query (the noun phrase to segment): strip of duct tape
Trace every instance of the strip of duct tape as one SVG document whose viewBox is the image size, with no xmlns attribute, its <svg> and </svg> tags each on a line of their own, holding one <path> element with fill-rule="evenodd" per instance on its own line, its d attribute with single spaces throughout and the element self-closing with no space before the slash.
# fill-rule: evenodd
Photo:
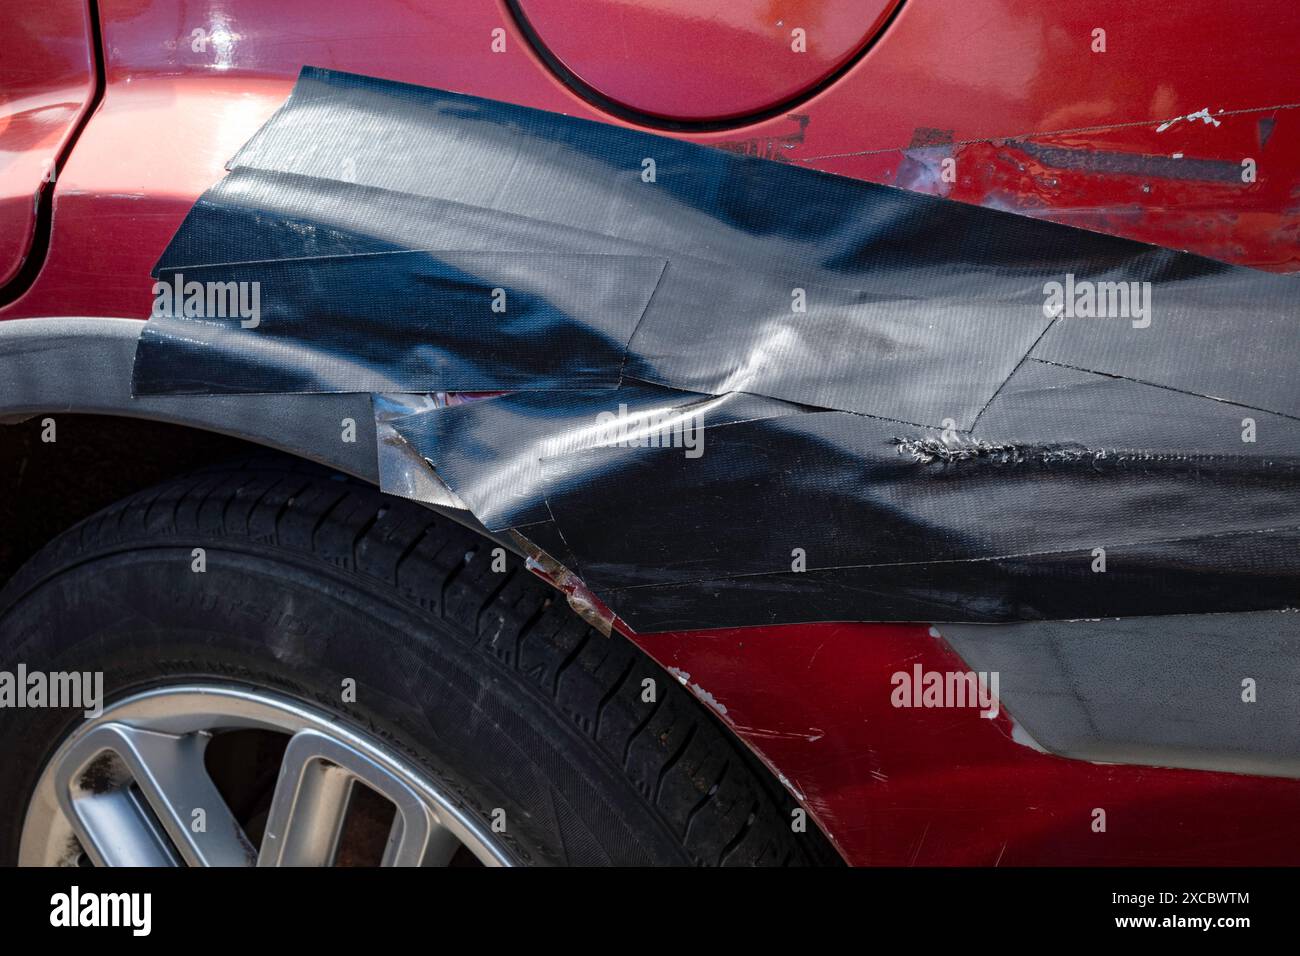
<svg viewBox="0 0 1300 956">
<path fill-rule="evenodd" d="M 1299 474 L 1300 421 L 1111 377 L 1031 361 L 1012 380 L 972 435 L 900 427 L 897 423 L 844 413 L 814 411 L 739 395 L 716 399 L 674 394 L 647 386 L 573 394 L 562 404 L 541 393 L 516 393 L 462 407 L 400 418 L 393 424 L 494 530 L 555 516 L 573 547 L 593 533 L 605 536 L 574 552 L 587 574 L 609 587 L 683 582 L 693 576 L 778 572 L 789 568 L 790 534 L 826 543 L 807 551 L 810 567 L 982 559 L 1183 537 L 1190 530 L 1212 535 L 1236 531 L 1259 532 L 1300 522 L 1293 484 Z M 658 518 L 668 512 L 685 525 L 715 533 L 706 569 L 673 562 L 678 530 Z M 627 559 L 601 561 L 618 548 L 626 549 Z M 734 541 L 734 553 L 718 553 L 719 541 Z M 646 574 L 676 576 L 648 582 Z"/>
<path fill-rule="evenodd" d="M 436 395 L 374 394 L 372 400 L 377 446 L 377 462 L 380 487 L 386 493 L 426 503 L 468 511 L 469 507 L 437 474 L 425 459 L 392 424 L 394 420 L 433 411 L 440 407 Z"/>
<path fill-rule="evenodd" d="M 1066 276 L 1059 294 L 1061 314 L 1030 354 L 1036 359 L 1144 382 L 1300 418 L 1300 375 L 1296 374 L 1295 348 L 1300 339 L 1300 278 L 1294 275 L 1272 275 L 1224 266 L 1210 282 L 1191 276 L 1145 287 L 1140 282 L 1086 283 Z"/>
<path fill-rule="evenodd" d="M 1300 726 L 1294 716 L 1300 709 L 1300 613 L 1272 611 L 1238 615 L 1210 615 L 1009 624 L 1001 627 L 948 625 L 941 632 L 972 671 L 1000 674 L 1000 702 L 1035 741 L 1054 754 L 1101 763 L 1131 763 L 1300 778 Z M 1244 694 L 1258 683 L 1258 699 Z"/>
<path fill-rule="evenodd" d="M 901 429 L 894 423 L 851 414 L 758 404 L 749 396 L 711 420 L 709 402 L 672 403 L 643 386 L 571 396 L 561 408 L 538 393 L 520 393 L 401 419 L 395 424 L 490 527 L 547 520 L 585 581 L 638 630 L 862 616 L 885 620 L 1001 620 L 1289 606 L 1296 602 L 1300 422 L 1121 379 L 1030 361 L 1013 377 L 972 435 Z"/>
<path fill-rule="evenodd" d="M 285 371 L 318 390 L 349 390 L 359 375 L 348 359 L 356 352 L 304 322 L 301 312 L 321 308 L 315 298 L 378 297 L 402 306 L 382 313 L 382 333 L 407 340 L 420 335 L 424 299 L 410 293 L 424 278 L 403 274 L 405 257 L 379 261 L 392 273 L 365 292 L 329 276 L 336 259 L 413 247 L 471 249 L 488 260 L 506 248 L 554 250 L 556 256 L 672 257 L 630 342 L 625 374 L 671 387 L 715 394 L 741 390 L 934 425 L 953 415 L 966 428 L 1049 324 L 1037 286 L 1018 280 L 995 289 L 984 284 L 960 298 L 947 293 L 924 299 L 875 281 L 871 292 L 825 276 L 814 284 L 791 276 L 766 275 L 537 220 L 345 183 L 239 169 L 199 201 L 155 271 L 226 282 L 240 280 L 250 267 L 232 258 L 251 255 L 284 258 L 283 295 L 295 295 L 306 284 L 314 290 L 275 332 L 299 347 L 293 354 L 276 353 L 276 361 L 257 362 L 258 348 L 248 348 L 249 363 L 239 366 L 207 324 L 154 323 L 149 336 L 174 351 L 193 350 L 187 368 L 212 363 L 204 378 L 229 391 L 258 392 L 285 390 Z M 392 349 L 370 357 L 368 375 L 383 377 L 379 388 L 432 391 L 454 387 L 445 368 Z M 469 320 L 487 306 L 485 289 L 465 289 L 462 365 L 483 354 Z M 168 365 L 143 365 L 136 384 L 141 394 L 190 392 L 193 381 L 167 379 Z M 556 369 L 516 387 L 547 388 L 566 371 L 555 355 Z M 872 375 L 864 377 L 854 355 L 872 355 Z M 592 323 L 601 321 L 598 297 L 586 300 Z M 547 267 L 545 258 L 520 258 L 537 270 Z"/>
<path fill-rule="evenodd" d="M 991 623 L 1036 620 L 1074 620 L 1098 617 L 1191 614 L 1296 608 L 1300 561 L 1300 531 L 1274 530 L 1261 550 L 1259 535 L 1236 535 L 1107 548 L 1107 572 L 1092 572 L 1098 556 L 1091 550 L 958 562 L 843 568 L 693 581 L 687 584 L 614 591 L 595 590 L 634 631 L 645 633 L 827 621 L 885 621 Z"/>
<path fill-rule="evenodd" d="M 591 586 L 614 588 L 789 571 L 798 548 L 807 569 L 980 560 L 1245 532 L 1255 533 L 1300 526 L 1300 505 L 1295 494 L 1300 458 L 1251 453 L 1215 454 L 1164 441 L 1130 448 L 1062 442 L 1054 427 L 1046 441 L 1031 433 L 996 441 L 960 439 L 945 442 L 941 432 L 918 429 L 902 437 L 894 424 L 835 411 L 703 428 L 692 448 L 623 446 L 587 448 L 543 464 L 548 506 Z M 960 453 L 947 462 L 924 462 L 908 446 L 920 439 Z M 1295 421 L 1281 419 L 1268 422 L 1300 441 Z M 709 540 L 688 548 L 683 527 Z M 1202 416 L 1183 425 L 1189 432 L 1206 421 Z"/>
<path fill-rule="evenodd" d="M 664 268 L 662 258 L 490 252 L 406 251 L 320 258 L 209 265 L 162 273 L 155 290 L 162 296 L 161 311 L 147 322 L 138 346 L 134 375 L 137 394 L 251 392 L 365 392 L 409 390 L 412 376 L 420 376 L 421 391 L 615 387 L 619 382 L 628 343 Z"/>
<path fill-rule="evenodd" d="M 803 412 L 803 407 L 757 396 L 736 393 L 720 396 L 689 393 L 631 380 L 617 389 L 567 393 L 519 392 L 449 408 L 430 407 L 391 420 L 391 427 L 450 485 L 484 525 L 496 531 L 551 519 L 548 500 L 565 481 L 584 482 L 580 467 L 567 477 L 563 472 L 575 453 L 592 448 L 635 447 L 651 442 L 675 443 L 689 456 L 704 427 Z"/>
</svg>

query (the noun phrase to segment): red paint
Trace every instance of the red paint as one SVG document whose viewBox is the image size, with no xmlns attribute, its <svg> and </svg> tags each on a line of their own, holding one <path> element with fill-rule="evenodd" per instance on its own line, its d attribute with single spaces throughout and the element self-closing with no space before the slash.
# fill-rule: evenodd
<svg viewBox="0 0 1300 956">
<path fill-rule="evenodd" d="M 25 260 L 36 228 L 38 195 L 55 172 L 70 136 L 90 100 L 94 85 L 89 22 L 84 0 L 48 0 L 35 4 L 6 0 L 0 6 L 0 135 L 0 287 L 14 275 Z"/>
<path fill-rule="evenodd" d="M 688 686 L 701 688 L 726 711 L 725 721 L 784 777 L 851 863 L 900 865 L 1163 864 L 1169 865 L 1296 864 L 1300 857 L 1294 813 L 1300 782 L 1197 771 L 1094 764 L 1047 755 L 1011 740 L 1011 718 L 982 719 L 977 710 L 897 708 L 891 704 L 891 676 L 920 664 L 925 671 L 962 671 L 966 667 L 946 643 L 918 625 L 834 624 L 639 636 L 635 641 L 661 663 L 689 675 Z M 1093 811 L 1106 810 L 1106 832 L 1093 832 Z"/>
<path fill-rule="evenodd" d="M 772 119 L 688 138 L 722 147 L 1125 235 L 1238 263 L 1287 271 L 1300 269 L 1300 75 L 1278 51 L 1300 50 L 1300 10 L 1289 0 L 1260 0 L 1248 16 L 1220 0 L 1184 0 L 1175 18 L 1116 0 L 1079 5 L 1035 0 L 908 0 L 877 42 L 834 83 Z M 850 860 L 863 863 L 1298 862 L 1294 813 L 1300 782 L 1196 772 L 1096 766 L 1043 755 L 1011 741 L 1008 720 L 985 721 L 972 712 L 890 708 L 888 676 L 918 660 L 931 670 L 961 669 L 959 660 L 920 626 L 820 625 L 636 638 L 639 644 L 723 703 L 726 720 L 795 786 Z M 149 270 L 199 193 L 223 176 L 223 164 L 284 99 L 300 66 L 311 64 L 431 85 L 621 124 L 564 84 L 534 52 L 505 7 L 491 0 L 453 4 L 334 0 L 101 0 L 107 81 L 105 97 L 58 174 L 50 249 L 36 284 L 0 316 L 76 315 L 145 317 L 151 304 Z M 866 18 L 823 35 L 810 69 L 760 71 L 731 61 L 727 43 L 766 44 L 770 14 L 762 4 L 737 3 L 743 41 L 700 17 L 714 6 L 654 0 L 593 3 L 574 67 L 607 94 L 641 108 L 699 117 L 759 108 L 800 88 L 873 31 Z M 73 66 L 44 88 L 52 124 L 20 137 L 0 124 L 0 145 L 28 169 L 46 154 L 85 96 Z M 6 18 L 43 37 L 63 35 L 48 17 L 54 5 L 1 0 Z M 0 269 L 12 264 L 16 221 L 6 206 L 0 225 Z M 1157 133 L 1160 122 L 1207 107 L 1221 125 L 1185 120 Z M 649 24 L 627 56 L 618 56 L 625 22 Z M 1228 176 L 1247 157 L 1257 162 L 1255 183 Z M 1091 832 L 1091 811 L 1107 809 L 1107 833 Z M 37 56 L 5 33 L 6 55 Z M 1090 51 L 1095 28 L 1106 29 L 1106 53 Z M 506 30 L 506 53 L 492 53 L 493 30 Z M 944 181 L 944 158 L 956 160 L 954 181 Z M 782 10 L 832 10 L 812 2 Z"/>
<path fill-rule="evenodd" d="M 809 91 L 845 64 L 878 33 L 901 0 L 801 0 L 776 4 L 767 0 L 662 0 L 656 3 L 635 4 L 611 1 L 575 3 L 571 0 L 519 0 L 519 7 L 540 44 L 582 83 L 609 101 L 652 116 L 694 121 L 744 117 L 782 105 Z"/>
</svg>

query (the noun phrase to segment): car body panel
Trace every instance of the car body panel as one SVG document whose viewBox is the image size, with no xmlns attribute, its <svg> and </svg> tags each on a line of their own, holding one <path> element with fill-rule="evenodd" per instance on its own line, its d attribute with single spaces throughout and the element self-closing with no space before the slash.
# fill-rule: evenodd
<svg viewBox="0 0 1300 956">
<path fill-rule="evenodd" d="M 554 59 L 549 65 L 591 100 L 608 109 L 625 110 L 645 123 L 739 121 L 773 111 L 814 89 L 854 59 L 886 26 L 902 0 L 806 0 L 790 4 L 773 4 L 765 0 L 672 0 L 651 4 L 601 3 L 577 4 L 564 0 L 516 0 L 510 8 L 538 51 Z"/>
<path fill-rule="evenodd" d="M 994 718 L 981 717 L 978 707 L 893 707 L 896 673 L 956 673 L 969 667 L 935 629 L 918 625 L 820 624 L 642 636 L 636 640 L 718 714 L 775 769 L 852 864 L 904 865 L 1294 865 L 1292 806 L 1300 791 L 1297 780 L 1072 760 L 1042 752 L 1003 707 Z"/>
<path fill-rule="evenodd" d="M 96 89 L 94 45 L 88 7 L 84 0 L 54 0 L 34 6 L 12 2 L 0 5 L 0 35 L 5 49 L 0 61 L 0 290 L 17 276 L 38 238 L 43 194 L 52 188 L 60 161 L 93 100 Z"/>
</svg>

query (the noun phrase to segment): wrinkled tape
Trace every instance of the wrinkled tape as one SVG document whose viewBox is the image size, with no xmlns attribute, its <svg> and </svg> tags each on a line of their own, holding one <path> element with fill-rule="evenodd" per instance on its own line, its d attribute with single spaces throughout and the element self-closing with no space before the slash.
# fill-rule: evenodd
<svg viewBox="0 0 1300 956">
<path fill-rule="evenodd" d="M 468 391 L 531 387 L 560 389 L 618 385 L 628 342 L 663 271 L 664 260 L 635 257 L 488 252 L 407 251 L 201 266 L 160 273 L 160 280 L 179 291 L 172 301 L 186 300 L 185 288 L 195 287 L 200 295 L 214 284 L 256 289 L 257 316 L 227 308 L 227 319 L 172 315 L 150 319 L 139 342 L 135 381 L 137 393 L 306 392 L 402 391 L 413 381 L 429 375 L 441 388 Z M 209 369 L 188 379 L 171 373 L 176 366 L 191 371 Z M 227 378 L 241 384 L 225 389 Z"/>
<path fill-rule="evenodd" d="M 1021 370 L 971 434 L 946 443 L 940 430 L 906 428 L 867 416 L 786 407 L 755 419 L 692 399 L 673 404 L 639 386 L 567 398 L 566 411 L 540 417 L 537 395 L 519 393 L 398 420 L 396 426 L 488 525 L 535 523 L 565 548 L 579 575 L 636 629 L 708 627 L 804 619 L 810 612 L 854 619 L 864 606 L 881 619 L 999 620 L 1204 611 L 1295 604 L 1300 508 L 1296 498 L 1300 421 L 1258 412 L 1256 452 L 1242 442 L 1240 408 L 1125 380 L 1033 362 Z M 636 422 L 649 415 L 669 424 L 676 417 L 694 416 L 698 430 L 687 440 L 662 441 L 672 426 L 645 431 Z M 599 414 L 626 409 L 622 433 L 600 434 Z M 921 461 L 931 441 L 949 458 Z"/>
<path fill-rule="evenodd" d="M 1292 357 L 1299 327 L 1295 279 L 1226 266 L 1196 256 L 493 101 L 307 68 L 287 103 L 231 161 L 229 175 L 197 202 L 157 266 L 159 281 L 258 282 L 263 306 L 256 327 L 177 309 L 147 322 L 136 357 L 136 393 L 513 391 L 464 404 L 377 401 L 384 489 L 468 507 L 489 530 L 513 529 L 577 574 L 637 630 L 821 620 L 999 620 L 1272 608 L 1296 605 L 1300 396 Z"/>
</svg>

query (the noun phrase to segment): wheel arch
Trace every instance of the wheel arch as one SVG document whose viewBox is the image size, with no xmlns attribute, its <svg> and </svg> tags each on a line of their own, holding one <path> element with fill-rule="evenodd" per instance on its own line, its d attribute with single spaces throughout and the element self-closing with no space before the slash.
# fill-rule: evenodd
<svg viewBox="0 0 1300 956">
<path fill-rule="evenodd" d="M 91 445 L 83 456 L 65 456 L 45 474 L 53 479 L 50 491 L 85 486 L 84 466 L 96 463 L 113 465 L 118 474 L 96 473 L 94 482 L 115 494 L 109 499 L 87 487 L 83 503 L 56 509 L 65 528 L 110 502 L 176 473 L 245 451 L 269 449 L 323 465 L 378 487 L 379 481 L 374 418 L 369 394 L 194 396 L 132 396 L 130 382 L 141 321 L 121 318 L 51 317 L 0 321 L 0 426 L 28 424 L 30 437 L 47 418 L 54 418 L 57 442 L 59 415 L 98 416 L 91 428 L 81 430 L 80 440 Z M 466 511 L 425 504 L 432 509 L 519 555 L 514 539 L 488 531 Z M 0 500 L 15 508 L 28 462 L 20 461 L 0 474 Z M 14 570 L 0 555 L 0 583 Z M 0 450 L 0 457 L 22 456 L 11 447 Z M 344 440 L 345 421 L 350 425 L 350 440 Z"/>
<path fill-rule="evenodd" d="M 111 503 L 175 475 L 219 460 L 271 450 L 320 464 L 372 485 L 379 486 L 374 417 L 369 394 L 194 396 L 132 396 L 130 382 L 141 321 L 121 318 L 49 317 L 0 321 L 0 517 L 8 516 L 17 527 L 8 550 L 0 546 L 0 586 L 38 549 L 59 533 Z M 38 474 L 43 496 L 41 508 L 23 507 L 22 498 L 33 479 L 30 462 L 41 442 L 39 436 L 49 418 L 54 418 L 57 441 L 71 442 L 81 454 L 50 456 Z M 465 511 L 426 503 L 426 507 L 525 558 L 513 538 L 490 532 Z M 713 721 L 768 767 L 774 778 L 790 791 L 780 772 L 713 708 L 703 707 Z M 342 440 L 344 419 L 353 420 L 356 441 Z M 65 416 L 75 421 L 69 430 Z"/>
</svg>

